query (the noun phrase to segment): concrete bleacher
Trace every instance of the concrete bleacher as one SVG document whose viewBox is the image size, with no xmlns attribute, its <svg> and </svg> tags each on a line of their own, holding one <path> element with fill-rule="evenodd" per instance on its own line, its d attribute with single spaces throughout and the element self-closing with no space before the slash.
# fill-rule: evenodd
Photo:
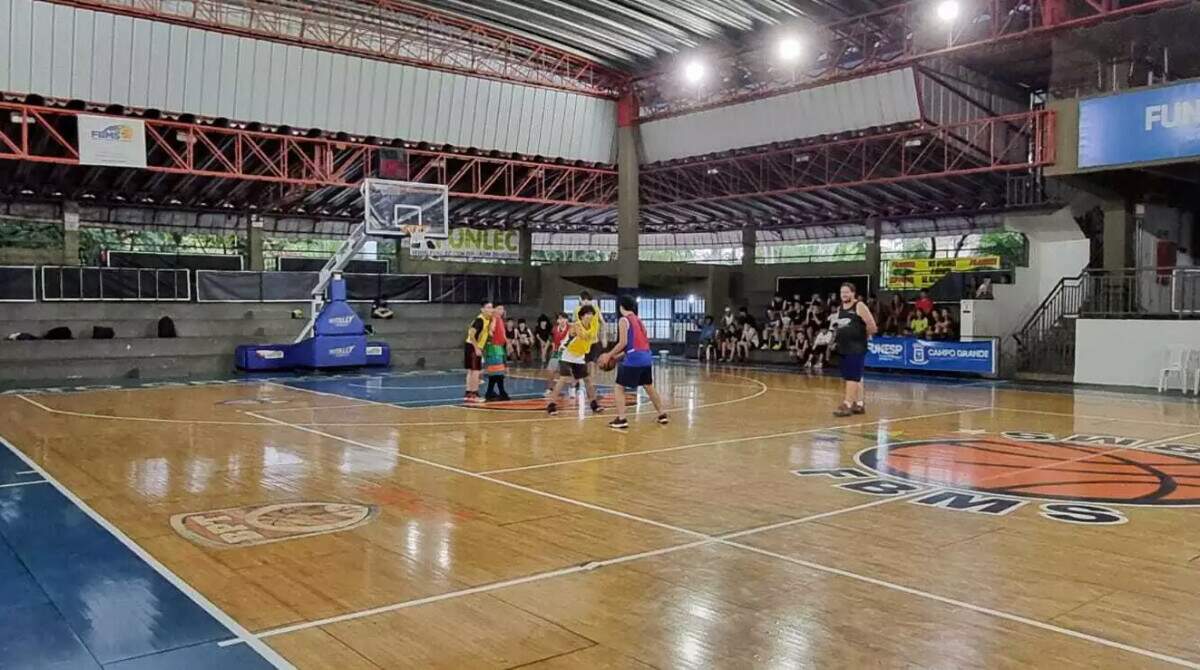
<svg viewBox="0 0 1200 670">
<path fill-rule="evenodd" d="M 76 340 L 0 341 L 0 380 L 7 382 L 33 382 L 96 381 L 120 379 L 182 379 L 226 376 L 234 372 L 233 352 L 237 344 L 291 342 L 304 323 L 291 317 L 291 311 L 301 305 L 290 303 L 76 303 L 10 303 L 4 305 L 0 337 L 19 331 L 40 336 L 55 326 L 69 326 Z M 462 339 L 467 323 L 479 310 L 476 305 L 422 304 L 394 304 L 395 318 L 387 321 L 368 318 L 369 305 L 354 305 L 376 332 L 371 338 L 391 345 L 393 367 L 400 369 L 440 369 L 461 366 Z M 174 319 L 178 338 L 158 339 L 157 322 L 163 315 Z M 116 338 L 109 340 L 91 340 L 93 325 L 112 327 Z"/>
</svg>

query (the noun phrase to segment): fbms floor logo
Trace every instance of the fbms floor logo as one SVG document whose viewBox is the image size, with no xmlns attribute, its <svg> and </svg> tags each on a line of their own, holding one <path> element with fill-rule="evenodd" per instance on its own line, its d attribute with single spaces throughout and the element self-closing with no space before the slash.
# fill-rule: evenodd
<svg viewBox="0 0 1200 670">
<path fill-rule="evenodd" d="M 1032 502 L 1040 504 L 1040 515 L 1052 520 L 1080 524 L 1124 524 L 1128 519 L 1120 507 L 1200 507 L 1200 446 L 1116 436 L 1075 434 L 1061 438 L 1047 433 L 1012 431 L 993 437 L 980 436 L 967 439 L 936 439 L 878 445 L 856 454 L 856 467 L 794 471 L 799 476 L 821 476 L 847 481 L 834 486 L 866 495 L 907 498 L 914 504 L 979 514 L 1006 515 Z"/>
</svg>

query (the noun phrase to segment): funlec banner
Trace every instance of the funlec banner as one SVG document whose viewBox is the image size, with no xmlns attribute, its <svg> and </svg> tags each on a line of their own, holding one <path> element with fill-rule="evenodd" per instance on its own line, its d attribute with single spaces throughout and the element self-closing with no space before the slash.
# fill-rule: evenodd
<svg viewBox="0 0 1200 670">
<path fill-rule="evenodd" d="M 886 289 L 893 290 L 927 289 L 934 285 L 937 281 L 950 272 L 961 272 L 1001 268 L 1001 260 L 999 256 L 979 256 L 975 257 L 936 259 L 904 259 L 889 261 L 886 277 Z"/>
<path fill-rule="evenodd" d="M 501 260 L 520 260 L 520 235 L 518 230 L 483 230 L 467 228 L 452 228 L 446 240 L 426 238 L 424 248 L 412 251 L 413 256 L 424 256 L 436 260 L 463 260 L 478 259 Z"/>
<path fill-rule="evenodd" d="M 1085 168 L 1200 156 L 1200 82 L 1191 82 L 1089 99 L 1080 102 L 1078 167 Z"/>
<path fill-rule="evenodd" d="M 992 375 L 996 372 L 996 340 L 962 342 L 944 341 L 930 341 L 913 338 L 885 337 L 875 337 L 869 341 L 866 362 L 867 367 L 946 372 L 959 372 Z"/>
<path fill-rule="evenodd" d="M 84 115 L 78 115 L 78 135 L 79 159 L 81 164 L 141 168 L 147 167 L 147 158 L 144 121 L 115 117 Z"/>
</svg>

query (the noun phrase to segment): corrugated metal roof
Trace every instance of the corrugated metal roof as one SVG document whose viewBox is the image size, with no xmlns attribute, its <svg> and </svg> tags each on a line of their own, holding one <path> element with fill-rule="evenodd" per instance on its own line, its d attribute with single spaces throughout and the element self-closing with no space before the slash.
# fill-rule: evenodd
<svg viewBox="0 0 1200 670">
<path fill-rule="evenodd" d="M 421 0 L 411 3 L 439 10 L 500 28 L 582 54 L 611 65 L 641 66 L 660 56 L 703 46 L 714 41 L 736 40 L 739 35 L 756 29 L 805 20 L 824 22 L 870 10 L 879 6 L 872 0 L 485 0 Z"/>
</svg>

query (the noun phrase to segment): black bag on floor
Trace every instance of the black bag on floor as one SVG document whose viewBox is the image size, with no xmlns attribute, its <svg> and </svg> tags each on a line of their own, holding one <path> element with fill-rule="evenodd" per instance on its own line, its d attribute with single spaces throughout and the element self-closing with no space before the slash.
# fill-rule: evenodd
<svg viewBox="0 0 1200 670">
<path fill-rule="evenodd" d="M 159 319 L 157 329 L 159 338 L 173 338 L 177 337 L 175 325 L 170 316 L 165 316 Z"/>
<path fill-rule="evenodd" d="M 46 332 L 44 339 L 49 340 L 69 340 L 73 339 L 72 333 L 69 327 L 61 326 L 52 328 Z"/>
<path fill-rule="evenodd" d="M 92 339 L 100 340 L 101 339 L 113 339 L 115 335 L 114 329 L 110 327 L 100 326 L 93 326 Z"/>
</svg>

